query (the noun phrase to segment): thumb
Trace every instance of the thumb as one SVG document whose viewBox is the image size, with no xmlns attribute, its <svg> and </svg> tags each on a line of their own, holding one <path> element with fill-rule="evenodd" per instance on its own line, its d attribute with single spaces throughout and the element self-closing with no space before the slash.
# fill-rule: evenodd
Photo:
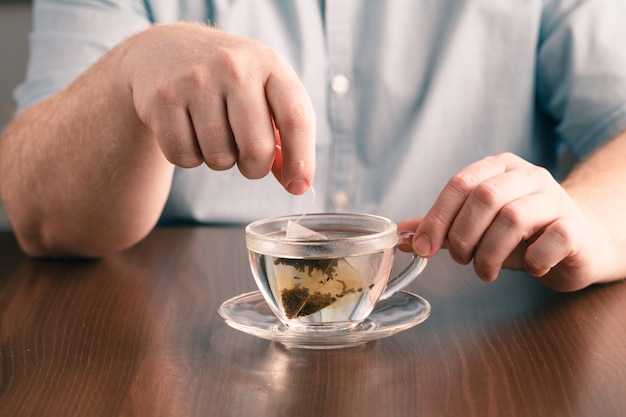
<svg viewBox="0 0 626 417">
<path fill-rule="evenodd" d="M 415 217 L 406 219 L 399 223 L 397 227 L 399 233 L 402 232 L 409 232 L 414 233 L 417 229 L 423 218 L 423 216 L 418 216 L 420 217 Z M 412 245 L 412 241 L 411 243 L 402 241 L 398 246 L 398 249 L 407 252 L 414 252 Z"/>
</svg>

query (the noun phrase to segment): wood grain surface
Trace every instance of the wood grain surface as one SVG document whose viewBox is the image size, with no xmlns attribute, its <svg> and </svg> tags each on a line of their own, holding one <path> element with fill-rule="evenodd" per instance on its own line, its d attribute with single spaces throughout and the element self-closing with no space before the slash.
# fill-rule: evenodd
<svg viewBox="0 0 626 417">
<path fill-rule="evenodd" d="M 423 324 L 393 336 L 353 348 L 324 351 L 292 349 L 236 331 L 225 324 L 216 312 L 221 303 L 232 296 L 256 289 L 247 261 L 243 229 L 235 227 L 159 228 L 135 248 L 102 260 L 34 260 L 22 255 L 11 233 L 0 233 L 0 416 L 358 416 L 594 416 L 626 416 L 626 282 L 593 287 L 577 293 L 561 294 L 547 289 L 523 273 L 505 272 L 491 285 L 477 280 L 470 266 L 456 266 L 444 252 L 432 259 L 422 276 L 408 288 L 431 302 L 432 316 Z"/>
</svg>

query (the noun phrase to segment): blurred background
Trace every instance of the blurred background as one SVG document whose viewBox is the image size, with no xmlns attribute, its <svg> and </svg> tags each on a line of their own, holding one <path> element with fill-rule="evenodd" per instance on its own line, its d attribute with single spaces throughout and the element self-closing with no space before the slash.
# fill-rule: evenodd
<svg viewBox="0 0 626 417">
<path fill-rule="evenodd" d="M 12 91 L 23 80 L 28 56 L 28 36 L 32 25 L 31 18 L 31 2 L 26 0 L 0 0 L 0 129 L 4 128 L 14 110 L 14 104 L 12 98 Z"/>
</svg>

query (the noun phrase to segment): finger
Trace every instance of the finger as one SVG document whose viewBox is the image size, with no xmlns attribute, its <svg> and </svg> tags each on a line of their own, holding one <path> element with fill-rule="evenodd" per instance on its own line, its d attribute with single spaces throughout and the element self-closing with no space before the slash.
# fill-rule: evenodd
<svg viewBox="0 0 626 417">
<path fill-rule="evenodd" d="M 268 78 L 266 86 L 266 94 L 280 139 L 282 155 L 282 165 L 279 180 L 288 191 L 295 194 L 302 194 L 312 185 L 315 168 L 315 115 L 308 94 L 291 69 L 285 64 L 274 69 Z"/>
<path fill-rule="evenodd" d="M 539 191 L 546 183 L 542 170 L 529 165 L 533 169 L 528 169 L 524 166 L 515 168 L 504 173 L 489 178 L 477 185 L 467 198 L 453 222 L 448 235 L 449 248 L 452 257 L 458 262 L 464 264 L 469 263 L 474 255 L 476 247 L 483 236 L 503 207 L 510 203 Z M 552 180 L 551 176 L 548 180 Z"/>
<path fill-rule="evenodd" d="M 418 217 L 410 218 L 402 221 L 398 226 L 398 231 L 413 231 L 417 230 L 420 224 L 423 220 L 425 216 L 420 216 Z M 419 236 L 414 232 L 412 242 L 412 246 L 410 249 L 405 247 L 400 249 L 417 253 L 418 253 L 416 248 L 419 244 L 418 242 L 418 238 L 422 237 L 423 239 L 424 235 Z M 439 249 L 448 249 L 448 243 L 446 239 Z M 432 252 L 429 256 L 435 255 Z"/>
<path fill-rule="evenodd" d="M 441 248 L 446 240 L 451 226 L 466 200 L 476 186 L 487 179 L 513 169 L 520 164 L 519 159 L 510 154 L 504 154 L 493 157 L 489 157 L 468 166 L 452 177 L 440 194 L 433 206 L 426 215 L 416 232 L 415 248 L 417 253 L 422 256 L 430 256 Z"/>
<path fill-rule="evenodd" d="M 226 99 L 228 120 L 233 133 L 238 152 L 237 166 L 245 177 L 253 179 L 261 178 L 269 173 L 274 159 L 275 145 L 270 111 L 265 97 L 262 83 L 252 80 L 249 84 L 245 83 L 231 90 Z"/>
<path fill-rule="evenodd" d="M 195 132 L 189 115 L 186 109 L 173 105 L 162 105 L 158 106 L 150 118 L 150 126 L 154 132 L 161 149 L 167 160 L 176 165 L 187 168 L 194 167 L 200 165 L 203 161 L 201 152 L 196 140 Z"/>
<path fill-rule="evenodd" d="M 521 249 L 527 248 L 529 244 L 534 246 L 533 240 L 540 240 L 547 227 L 558 219 L 561 214 L 560 206 L 550 201 L 551 196 L 542 193 L 529 195 L 514 201 L 502 208 L 483 236 L 476 250 L 474 257 L 474 270 L 480 278 L 486 281 L 495 280 L 505 262 L 514 263 L 526 266 L 527 262 L 523 260 L 527 253 Z M 532 268 L 549 269 L 554 265 L 536 264 Z M 513 255 L 519 256 L 523 258 L 515 261 L 509 258 Z"/>
<path fill-rule="evenodd" d="M 423 218 L 423 216 L 418 216 L 420 217 L 415 217 L 406 219 L 401 222 L 397 225 L 398 232 L 399 234 L 406 231 L 409 232 L 414 232 Z M 405 252 L 413 252 L 414 250 L 412 244 L 412 240 L 410 245 L 401 241 L 397 248 Z"/>
<path fill-rule="evenodd" d="M 577 232 L 579 230 L 573 219 L 567 218 L 560 218 L 546 227 L 545 231 L 528 247 L 524 259 L 524 269 L 530 274 L 537 277 L 544 276 L 554 267 L 566 258 L 571 257 L 579 251 L 579 243 L 581 239 Z"/>
<path fill-rule="evenodd" d="M 197 94 L 193 96 L 193 100 L 190 106 L 190 112 L 199 147 L 201 151 L 204 162 L 212 169 L 217 170 L 227 170 L 234 166 L 237 161 L 238 155 L 238 150 L 235 144 L 234 136 L 230 127 L 225 102 L 221 97 L 207 92 L 206 94 Z"/>
</svg>

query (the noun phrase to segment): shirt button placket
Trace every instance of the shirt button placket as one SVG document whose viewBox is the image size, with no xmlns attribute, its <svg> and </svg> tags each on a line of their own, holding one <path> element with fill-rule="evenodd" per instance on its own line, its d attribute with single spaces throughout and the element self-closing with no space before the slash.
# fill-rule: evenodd
<svg viewBox="0 0 626 417">
<path fill-rule="evenodd" d="M 355 109 L 353 85 L 351 78 L 352 61 L 351 46 L 353 35 L 349 18 L 353 0 L 326 0 L 326 23 L 330 70 L 330 76 L 329 115 L 332 133 L 333 153 L 331 159 L 329 178 L 329 198 L 328 203 L 333 210 L 340 211 L 348 210 L 352 202 L 351 196 L 353 192 L 355 169 Z"/>
</svg>

